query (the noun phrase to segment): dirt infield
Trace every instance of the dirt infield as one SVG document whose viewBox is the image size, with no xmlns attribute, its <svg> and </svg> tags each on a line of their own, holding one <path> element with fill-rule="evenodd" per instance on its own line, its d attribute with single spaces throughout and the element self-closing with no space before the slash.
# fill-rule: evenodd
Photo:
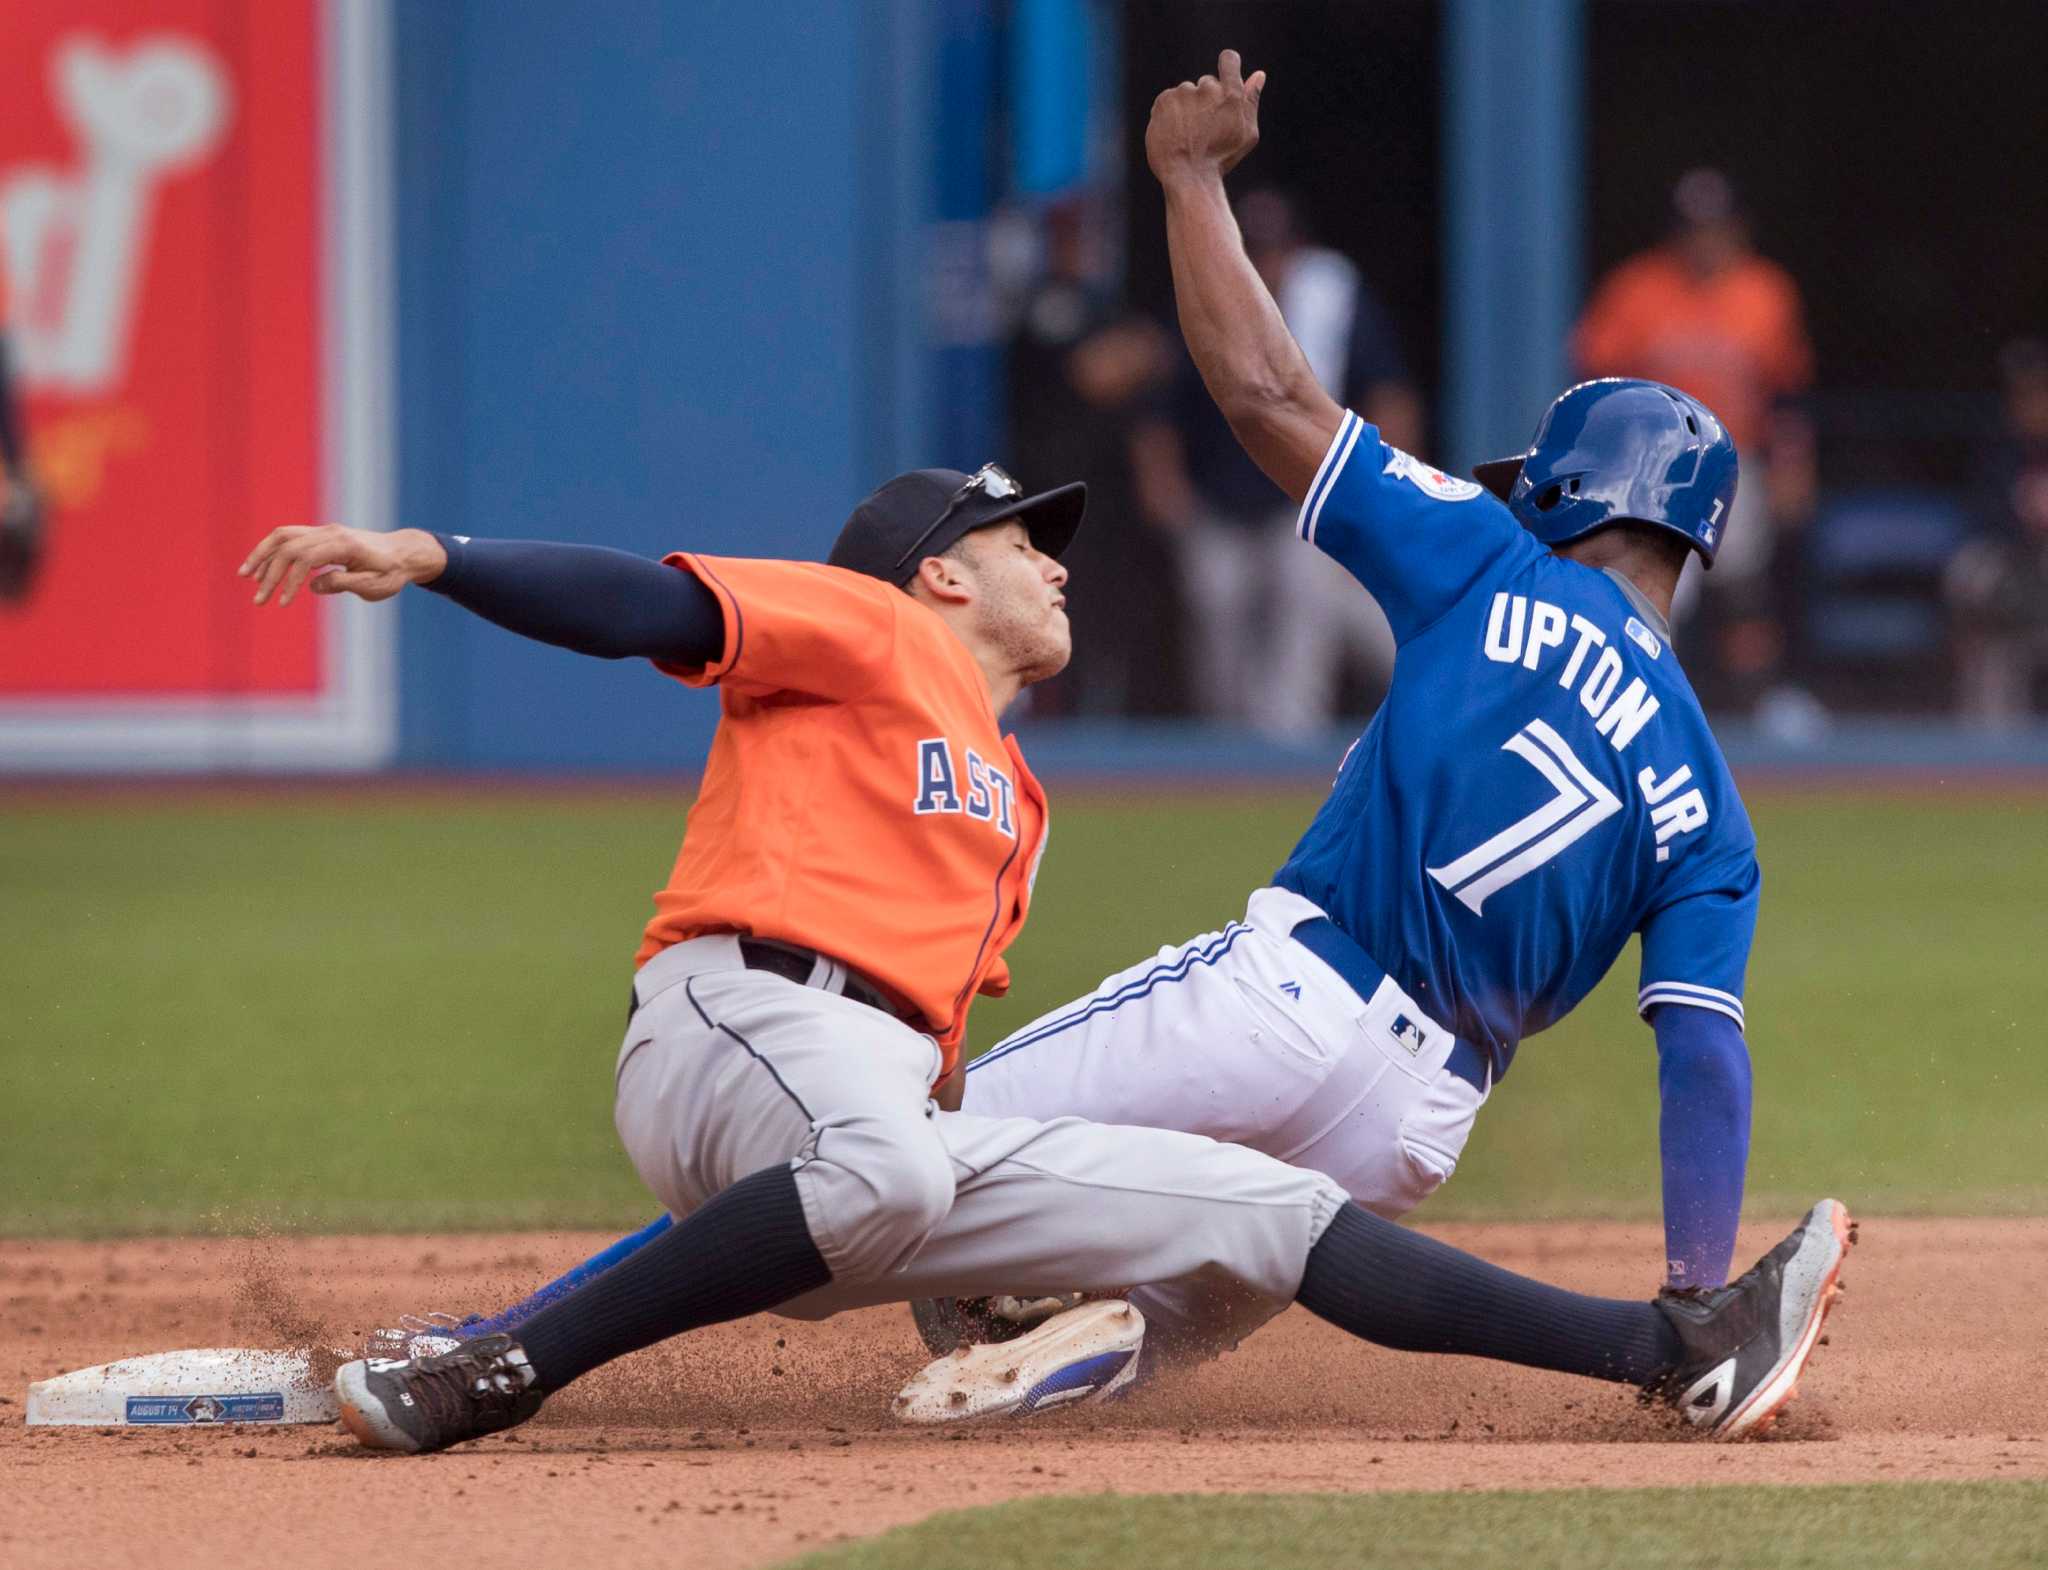
<svg viewBox="0 0 2048 1570">
<path fill-rule="evenodd" d="M 78 1565 L 353 1566 L 384 1561 L 450 1566 L 483 1559 L 540 1564 L 751 1566 L 957 1506 L 1028 1495 L 1092 1492 L 1436 1489 L 2048 1477 L 2048 1424 L 2041 1415 L 2039 1305 L 2048 1295 L 2048 1220 L 1873 1220 L 1847 1274 L 1849 1293 L 1780 1438 L 1737 1447 L 1691 1443 L 1621 1390 L 1479 1363 L 1377 1352 L 1295 1310 L 1225 1361 L 1103 1413 L 1053 1413 L 1025 1425 L 917 1433 L 890 1424 L 886 1400 L 923 1358 L 904 1313 L 875 1311 L 812 1327 L 763 1318 L 635 1357 L 580 1384 L 524 1430 L 431 1459 L 368 1457 L 336 1429 L 27 1430 L 20 1419 L 28 1381 L 128 1353 L 209 1344 L 340 1343 L 400 1310 L 485 1306 L 562 1268 L 602 1240 L 577 1235 L 333 1238 L 264 1241 L 0 1242 L 0 1560 L 16 1570 Z M 1432 1231 L 1507 1265 L 1584 1290 L 1632 1295 L 1660 1250 L 1653 1227 L 1602 1225 L 1444 1227 Z M 1753 1228 L 1740 1249 L 1746 1259 L 1772 1240 Z"/>
</svg>

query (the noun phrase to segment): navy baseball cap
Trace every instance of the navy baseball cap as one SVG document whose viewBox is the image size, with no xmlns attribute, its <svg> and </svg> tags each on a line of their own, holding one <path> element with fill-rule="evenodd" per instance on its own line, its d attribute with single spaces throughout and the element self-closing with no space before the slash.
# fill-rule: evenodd
<svg viewBox="0 0 2048 1570">
<path fill-rule="evenodd" d="M 972 475 L 944 468 L 909 471 L 884 483 L 857 506 L 842 529 L 827 559 L 828 564 L 867 574 L 901 587 L 914 577 L 923 558 L 941 554 L 971 531 L 1013 519 L 1024 525 L 1036 550 L 1056 559 L 1068 548 L 1081 522 L 1086 502 L 1086 484 L 1078 481 L 1033 495 L 1000 467 L 988 463 Z"/>
</svg>

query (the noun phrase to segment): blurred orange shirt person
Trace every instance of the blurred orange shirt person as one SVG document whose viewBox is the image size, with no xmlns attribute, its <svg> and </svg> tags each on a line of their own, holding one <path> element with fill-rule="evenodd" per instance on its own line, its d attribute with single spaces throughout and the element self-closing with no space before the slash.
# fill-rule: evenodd
<svg viewBox="0 0 2048 1570">
<path fill-rule="evenodd" d="M 1815 370 L 1799 292 L 1788 272 L 1752 251 L 1731 187 L 1717 171 L 1694 170 L 1679 181 L 1672 198 L 1678 229 L 1671 242 L 1622 262 L 1600 283 L 1574 331 L 1571 350 L 1579 370 L 1586 376 L 1627 375 L 1663 381 L 1698 397 L 1721 418 L 1745 456 L 1762 455 L 1769 443 L 1772 404 L 1809 387 Z"/>
<path fill-rule="evenodd" d="M 725 613 L 725 647 L 718 662 L 698 668 L 661 667 L 689 686 L 719 685 L 722 715 L 680 853 L 639 948 L 637 965 L 674 943 L 709 933 L 734 933 L 800 945 L 840 960 L 892 994 L 938 1038 L 951 1072 L 974 994 L 1002 995 L 1010 981 L 1002 954 L 1024 922 L 1047 825 L 1045 797 L 994 711 L 987 679 L 964 643 L 927 606 L 880 579 L 828 565 L 671 554 L 665 560 L 711 587 Z"/>
</svg>

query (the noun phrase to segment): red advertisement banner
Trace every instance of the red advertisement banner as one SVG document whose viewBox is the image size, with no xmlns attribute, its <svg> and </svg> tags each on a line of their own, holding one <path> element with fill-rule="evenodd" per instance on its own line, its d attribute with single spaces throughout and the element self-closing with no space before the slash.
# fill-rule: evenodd
<svg viewBox="0 0 2048 1570">
<path fill-rule="evenodd" d="M 231 570 L 260 524 L 318 520 L 319 86 L 310 6 L 270 0 L 234 7 L 201 0 L 49 5 L 48 0 L 0 0 L 0 223 L 5 225 L 12 300 L 11 344 L 37 473 L 50 500 L 51 525 L 41 570 L 26 604 L 0 611 L 0 691 L 17 694 L 311 692 L 322 677 L 315 617 L 249 617 Z"/>
<path fill-rule="evenodd" d="M 333 391 L 337 247 L 331 193 L 336 40 L 348 31 L 320 0 L 0 0 L 0 265 L 9 285 L 9 345 L 36 475 L 50 506 L 46 548 L 27 596 L 0 606 L 0 754 L 7 748 L 7 717 L 26 704 L 212 705 L 215 717 L 238 704 L 294 699 L 331 708 L 345 652 L 334 605 L 314 603 L 307 614 L 254 615 L 233 568 L 260 531 L 277 523 L 320 522 L 336 496 Z"/>
</svg>

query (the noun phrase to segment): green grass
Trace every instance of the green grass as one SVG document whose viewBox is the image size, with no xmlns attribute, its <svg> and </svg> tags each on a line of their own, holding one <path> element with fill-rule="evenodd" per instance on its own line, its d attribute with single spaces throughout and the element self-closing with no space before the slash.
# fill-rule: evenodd
<svg viewBox="0 0 2048 1570">
<path fill-rule="evenodd" d="M 1028 1565 L 1037 1570 L 1128 1570 L 1134 1566 L 1187 1565 L 1216 1570 L 1471 1570 L 1512 1565 L 1519 1570 L 1891 1570 L 1999 1569 L 2048 1564 L 2041 1523 L 2048 1518 L 2048 1485 L 2037 1483 L 1951 1483 L 1853 1486 L 1350 1495 L 1110 1496 L 1032 1500 L 938 1515 L 912 1526 L 789 1561 L 785 1570 L 926 1570 L 956 1566 Z"/>
<path fill-rule="evenodd" d="M 1749 1194 L 1753 1205 L 1787 1213 L 1830 1191 L 1865 1209 L 1898 1213 L 2037 1213 L 2048 1208 L 2048 1055 L 2041 1050 L 2048 992 L 2048 801 L 2030 797 L 1934 799 L 1805 794 L 1766 796 L 1753 805 L 1766 881 L 1745 1001 L 1756 1098 Z M 1557 1214 L 1654 1214 L 1657 1201 L 1655 1055 L 1652 1035 L 1635 1020 L 1636 957 L 1632 948 L 1600 990 L 1562 1026 L 1524 1047 L 1498 1097 L 1482 1114 L 1469 1159 L 1436 1214 L 1485 1215 L 1502 1204 Z"/>
<path fill-rule="evenodd" d="M 681 800 L 380 793 L 31 805 L 22 797 L 0 809 L 0 1233 L 91 1234 L 281 1226 L 388 1229 L 632 1224 L 652 1211 L 610 1132 L 610 1075 L 638 927 L 675 851 Z M 1767 869 L 1764 915 L 1748 996 L 1758 1093 L 1751 1201 L 1782 1213 L 1827 1190 L 1879 1211 L 2048 1210 L 2048 1067 L 2038 1023 L 2048 1016 L 2048 803 L 2029 797 L 1902 798 L 1804 793 L 1756 804 Z M 1167 797 L 1135 788 L 1059 805 L 1032 926 L 1014 953 L 1017 992 L 977 1011 L 975 1041 L 982 1045 L 1164 944 L 1223 924 L 1278 862 L 1315 803 L 1311 795 Z M 1633 955 L 1574 1018 L 1528 1045 L 1480 1123 L 1464 1167 L 1427 1215 L 1656 1214 L 1655 1063 L 1651 1037 L 1632 1017 Z"/>
</svg>

